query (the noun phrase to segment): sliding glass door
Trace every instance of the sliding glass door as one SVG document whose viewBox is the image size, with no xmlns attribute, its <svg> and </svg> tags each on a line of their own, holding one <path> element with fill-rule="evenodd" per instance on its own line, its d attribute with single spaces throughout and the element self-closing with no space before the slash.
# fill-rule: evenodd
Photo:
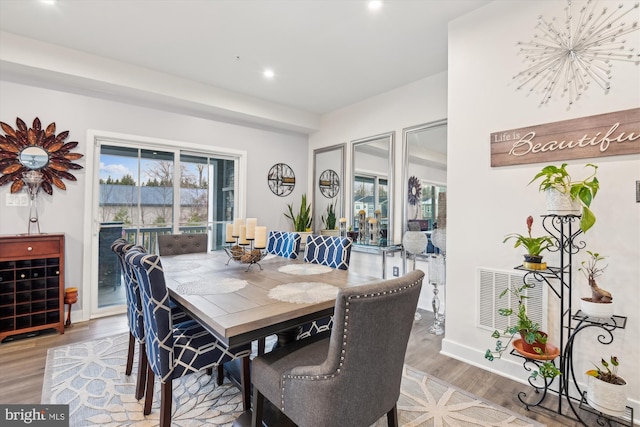
<svg viewBox="0 0 640 427">
<path fill-rule="evenodd" d="M 209 250 L 220 249 L 224 243 L 224 223 L 234 219 L 235 187 L 238 158 L 214 153 L 194 153 L 163 147 L 135 146 L 135 142 L 98 142 L 99 155 L 98 182 L 98 192 L 96 212 L 96 222 L 98 230 L 98 245 L 97 264 L 93 270 L 97 272 L 97 285 L 92 312 L 107 314 L 115 310 L 119 311 L 126 301 L 121 269 L 117 258 L 109 248 L 114 240 L 121 237 L 131 243 L 141 245 L 150 253 L 157 253 L 157 236 L 161 234 L 182 233 L 207 233 Z"/>
</svg>

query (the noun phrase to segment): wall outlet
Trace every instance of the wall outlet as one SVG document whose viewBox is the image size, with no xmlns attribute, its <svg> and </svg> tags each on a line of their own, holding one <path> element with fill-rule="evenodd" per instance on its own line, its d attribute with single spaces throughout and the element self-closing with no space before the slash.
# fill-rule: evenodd
<svg viewBox="0 0 640 427">
<path fill-rule="evenodd" d="M 397 266 L 393 266 L 393 271 L 392 273 L 394 277 L 398 277 L 399 275 L 399 267 Z"/>
</svg>

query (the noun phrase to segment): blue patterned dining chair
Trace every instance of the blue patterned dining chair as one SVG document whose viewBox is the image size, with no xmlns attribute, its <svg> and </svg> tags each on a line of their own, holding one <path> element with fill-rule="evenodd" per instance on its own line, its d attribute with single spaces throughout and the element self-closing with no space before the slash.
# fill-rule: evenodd
<svg viewBox="0 0 640 427">
<path fill-rule="evenodd" d="M 131 375 L 136 342 L 139 342 L 139 355 L 137 381 L 135 396 L 138 400 L 144 396 L 147 368 L 147 360 L 145 348 L 145 341 L 143 315 L 139 284 L 136 276 L 131 267 L 125 260 L 125 254 L 132 249 L 146 254 L 146 250 L 141 246 L 135 246 L 123 239 L 117 239 L 111 244 L 111 249 L 116 255 L 119 261 L 125 286 L 129 332 L 128 352 L 125 372 L 126 376 Z M 170 301 L 172 320 L 175 324 L 189 319 L 186 313 L 172 301 Z"/>
<path fill-rule="evenodd" d="M 304 261 L 312 263 L 325 265 L 334 268 L 344 270 L 348 270 L 349 266 L 352 243 L 351 239 L 336 236 L 310 235 L 307 239 L 304 255 Z"/>
<path fill-rule="evenodd" d="M 301 238 L 300 234 L 293 232 L 270 231 L 268 237 L 266 252 L 272 254 L 287 258 L 296 259 L 300 250 Z"/>
<path fill-rule="evenodd" d="M 307 262 L 316 263 L 343 270 L 347 270 L 349 266 L 352 243 L 351 239 L 332 236 L 312 235 L 307 238 L 305 250 L 304 259 Z M 329 316 L 302 325 L 297 335 L 297 339 L 303 339 L 325 331 L 331 330 L 333 325 L 333 316 Z"/>
<path fill-rule="evenodd" d="M 251 388 L 249 366 L 250 344 L 231 349 L 221 343 L 201 325 L 195 319 L 173 325 L 169 303 L 169 294 L 165 281 L 160 256 L 129 250 L 125 256 L 125 261 L 133 266 L 141 290 L 148 368 L 144 412 L 145 416 L 150 413 L 153 399 L 154 377 L 158 378 L 161 384 L 160 427 L 169 427 L 171 423 L 172 401 L 172 380 L 188 374 L 217 366 L 238 358 L 242 358 L 241 381 L 244 409 L 248 410 Z"/>
<path fill-rule="evenodd" d="M 297 341 L 255 358 L 252 363 L 253 399 L 252 427 L 262 427 L 264 397 L 300 427 L 320 426 L 324 427 L 369 426 L 386 414 L 388 426 L 398 427 L 397 410 L 406 351 L 424 275 L 423 271 L 417 270 L 402 277 L 338 290 L 335 307 L 335 325 L 333 330 L 305 340 Z"/>
</svg>

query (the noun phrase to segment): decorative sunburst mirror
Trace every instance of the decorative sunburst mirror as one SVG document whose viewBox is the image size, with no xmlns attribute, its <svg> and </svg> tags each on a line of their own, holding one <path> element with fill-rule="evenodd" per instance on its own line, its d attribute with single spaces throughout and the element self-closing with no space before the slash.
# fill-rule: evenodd
<svg viewBox="0 0 640 427">
<path fill-rule="evenodd" d="M 16 118 L 16 129 L 1 121 L 0 125 L 5 134 L 0 136 L 0 186 L 11 183 L 11 193 L 15 193 L 21 190 L 25 183 L 31 179 L 34 171 L 40 172 L 41 176 L 40 186 L 47 194 L 52 195 L 54 185 L 61 190 L 67 190 L 63 180 L 77 181 L 76 177 L 69 171 L 82 169 L 84 167 L 72 162 L 83 157 L 82 154 L 70 152 L 77 146 L 78 142 L 64 142 L 69 135 L 69 131 L 63 131 L 56 135 L 56 124 L 52 123 L 42 130 L 40 119 L 36 117 L 33 122 L 32 127 L 28 128 L 24 121 L 20 118 Z"/>
</svg>

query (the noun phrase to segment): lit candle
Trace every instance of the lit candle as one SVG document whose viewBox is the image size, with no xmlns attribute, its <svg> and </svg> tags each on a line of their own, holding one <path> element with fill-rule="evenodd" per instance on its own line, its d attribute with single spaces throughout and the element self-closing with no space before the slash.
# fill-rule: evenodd
<svg viewBox="0 0 640 427">
<path fill-rule="evenodd" d="M 246 238 L 252 241 L 255 237 L 255 228 L 257 225 L 257 219 L 255 218 L 247 218 L 246 221 Z"/>
<path fill-rule="evenodd" d="M 255 248 L 258 249 L 262 249 L 266 248 L 267 236 L 267 230 L 266 226 L 256 226 L 255 229 Z"/>
<path fill-rule="evenodd" d="M 239 237 L 240 235 L 240 226 L 245 224 L 245 220 L 241 218 L 237 218 L 234 220 L 233 227 L 233 233 L 232 233 L 234 237 Z"/>
<path fill-rule="evenodd" d="M 239 244 L 241 245 L 245 245 L 249 244 L 249 242 L 246 238 L 246 225 L 240 225 L 239 228 Z"/>
<path fill-rule="evenodd" d="M 226 241 L 227 243 L 231 243 L 235 241 L 235 239 L 233 236 L 233 224 L 231 223 L 227 223 L 226 226 Z"/>
</svg>

